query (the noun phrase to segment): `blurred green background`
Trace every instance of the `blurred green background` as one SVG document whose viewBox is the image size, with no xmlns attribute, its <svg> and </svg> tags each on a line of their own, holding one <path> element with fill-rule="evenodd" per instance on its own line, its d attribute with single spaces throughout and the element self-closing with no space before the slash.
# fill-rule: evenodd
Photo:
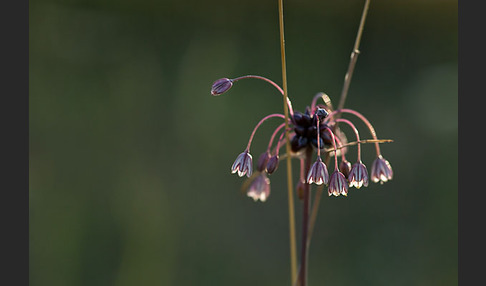
<svg viewBox="0 0 486 286">
<path fill-rule="evenodd" d="M 229 173 L 232 162 L 245 147 L 253 126 L 268 113 L 282 112 L 282 98 L 271 86 L 256 80 L 241 81 L 227 94 L 216 99 L 209 94 L 211 83 L 218 78 L 257 74 L 281 83 L 277 1 L 75 0 L 30 0 L 30 49 L 30 285 L 58 285 L 289 285 L 288 215 L 285 163 L 271 177 L 272 194 L 266 203 L 256 203 L 239 192 L 243 179 Z M 346 106 L 361 111 L 374 125 L 380 138 L 393 139 L 394 143 L 381 145 L 383 153 L 393 166 L 394 178 L 388 183 L 350 191 L 348 198 L 323 196 L 309 256 L 309 285 L 457 285 L 457 144 L 458 135 L 457 54 L 458 46 L 457 1 L 372 1 Z M 296 110 L 303 110 L 317 92 L 326 92 L 337 105 L 364 1 L 303 1 L 284 2 L 289 95 Z M 251 148 L 255 160 L 263 150 L 273 128 L 277 126 L 277 119 L 261 127 Z M 369 168 L 374 157 L 373 145 L 364 145 L 363 161 Z M 298 163 L 294 162 L 294 182 L 297 182 Z M 300 234 L 300 215 L 296 220 Z"/>
</svg>

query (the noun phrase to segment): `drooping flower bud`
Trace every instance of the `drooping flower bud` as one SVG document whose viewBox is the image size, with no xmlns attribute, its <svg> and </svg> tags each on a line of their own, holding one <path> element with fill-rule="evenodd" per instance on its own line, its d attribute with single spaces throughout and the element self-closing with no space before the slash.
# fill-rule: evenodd
<svg viewBox="0 0 486 286">
<path fill-rule="evenodd" d="M 373 163 L 371 171 L 371 180 L 376 183 L 379 182 L 382 184 L 387 181 L 392 179 L 393 175 L 392 167 L 391 166 L 389 162 L 380 155 L 375 160 Z"/>
<path fill-rule="evenodd" d="M 261 172 L 262 172 L 266 169 L 268 161 L 269 161 L 270 157 L 270 153 L 267 151 L 263 153 L 262 153 L 259 158 L 257 164 L 257 170 Z"/>
<path fill-rule="evenodd" d="M 232 173 L 238 173 L 238 176 L 243 177 L 246 173 L 247 177 L 250 177 L 252 173 L 252 157 L 250 153 L 246 150 L 239 155 L 233 164 L 231 169 Z"/>
<path fill-rule="evenodd" d="M 266 168 L 268 173 L 271 174 L 277 169 L 279 161 L 279 156 L 277 155 L 273 155 L 268 161 L 267 166 Z"/>
<path fill-rule="evenodd" d="M 318 157 L 316 161 L 311 167 L 308 173 L 307 178 L 307 183 L 309 184 L 314 183 L 318 185 L 324 184 L 328 184 L 329 178 L 327 168 L 324 162 L 323 163 L 320 157 Z"/>
<path fill-rule="evenodd" d="M 265 202 L 268 197 L 270 194 L 270 181 L 264 172 L 262 172 L 251 184 L 247 192 L 247 196 L 253 198 L 254 201 L 261 200 L 259 201 Z"/>
<path fill-rule="evenodd" d="M 336 170 L 337 171 L 334 171 L 330 178 L 328 190 L 328 195 L 330 196 L 332 195 L 337 196 L 342 195 L 347 196 L 348 190 L 348 184 L 347 180 L 342 173 Z"/>
<path fill-rule="evenodd" d="M 217 80 L 212 84 L 211 93 L 213 96 L 217 96 L 222 94 L 229 90 L 232 86 L 233 85 L 233 81 L 230 79 L 226 78 L 222 78 Z"/>
<path fill-rule="evenodd" d="M 365 165 L 360 161 L 353 165 L 348 177 L 349 185 L 349 187 L 353 187 L 353 186 L 359 189 L 362 186 L 367 187 L 368 185 L 368 173 Z"/>
<path fill-rule="evenodd" d="M 346 160 L 342 160 L 339 166 L 339 169 L 343 174 L 347 179 L 351 170 L 352 166 L 350 162 Z"/>
</svg>

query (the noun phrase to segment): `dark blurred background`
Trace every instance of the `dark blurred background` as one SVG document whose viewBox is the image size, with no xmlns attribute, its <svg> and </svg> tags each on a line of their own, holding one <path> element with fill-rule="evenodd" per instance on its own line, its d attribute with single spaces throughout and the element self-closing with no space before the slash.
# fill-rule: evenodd
<svg viewBox="0 0 486 286">
<path fill-rule="evenodd" d="M 282 98 L 271 86 L 256 80 L 241 81 L 229 93 L 217 98 L 210 96 L 210 86 L 217 78 L 256 74 L 265 76 L 281 84 L 281 72 L 277 1 L 75 0 L 34 0 L 29 2 L 30 48 L 30 285 L 56 285 L 290 285 L 286 172 L 284 163 L 271 178 L 272 194 L 266 203 L 256 203 L 239 192 L 243 179 L 229 173 L 232 162 L 245 147 L 253 127 L 264 115 L 282 111 Z M 457 285 L 457 160 L 458 121 L 457 102 L 457 54 L 458 46 L 457 1 L 394 1 L 372 0 L 346 107 L 361 111 L 374 125 L 380 138 L 395 140 L 382 146 L 382 151 L 393 167 L 394 179 L 386 184 L 371 184 L 367 189 L 351 189 L 348 198 L 323 196 L 309 255 L 309 285 Z M 300 1 L 284 1 L 289 96 L 296 110 L 303 110 L 317 92 L 327 92 L 336 106 L 365 1 Z M 254 160 L 263 151 L 277 120 L 267 123 L 257 132 L 252 149 Z M 374 158 L 373 145 L 363 145 L 363 161 L 369 168 Z M 298 163 L 294 162 L 294 182 L 297 182 Z M 297 230 L 302 229 L 297 215 Z"/>
</svg>

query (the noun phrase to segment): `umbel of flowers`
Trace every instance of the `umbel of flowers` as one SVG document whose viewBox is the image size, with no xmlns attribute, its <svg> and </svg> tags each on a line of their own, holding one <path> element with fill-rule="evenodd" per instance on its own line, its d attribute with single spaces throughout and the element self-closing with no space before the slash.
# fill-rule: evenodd
<svg viewBox="0 0 486 286">
<path fill-rule="evenodd" d="M 349 188 L 356 188 L 367 187 L 370 179 L 375 183 L 383 183 L 392 179 L 393 173 L 390 163 L 382 156 L 376 131 L 367 118 L 357 111 L 350 109 L 333 109 L 325 94 L 319 92 L 313 99 L 310 106 L 306 107 L 305 112 L 294 111 L 290 99 L 287 100 L 289 111 L 289 130 L 285 130 L 285 116 L 281 114 L 271 114 L 266 116 L 259 121 L 253 130 L 246 148 L 236 159 L 231 168 L 231 172 L 241 177 L 246 176 L 253 179 L 246 190 L 247 195 L 255 200 L 266 201 L 270 194 L 270 182 L 268 175 L 273 173 L 277 169 L 279 161 L 279 151 L 286 142 L 284 136 L 285 132 L 290 131 L 290 145 L 291 154 L 285 154 L 301 161 L 301 166 L 299 185 L 306 184 L 327 185 L 329 196 L 347 196 Z M 250 149 L 253 138 L 257 130 L 269 118 L 279 118 L 283 121 L 271 134 L 267 149 L 258 157 L 256 172 L 253 172 L 253 157 L 250 153 Z M 376 158 L 371 166 L 371 176 L 361 159 L 361 146 L 360 133 L 351 120 L 343 118 L 347 115 L 363 122 L 372 136 L 376 152 Z M 252 78 L 262 80 L 274 86 L 283 95 L 283 89 L 272 81 L 262 76 L 247 75 L 233 79 L 225 78 L 216 80 L 212 85 L 211 94 L 215 97 L 226 92 L 239 80 Z M 345 156 L 349 147 L 346 134 L 339 128 L 338 124 L 347 124 L 353 132 L 356 139 L 357 157 L 353 165 Z M 316 160 L 306 174 L 304 170 L 303 157 L 304 150 L 313 150 L 316 154 Z M 321 152 L 328 152 L 334 158 L 333 170 L 330 176 L 328 168 L 321 157 Z M 323 99 L 323 103 L 317 103 L 318 99 Z"/>
</svg>

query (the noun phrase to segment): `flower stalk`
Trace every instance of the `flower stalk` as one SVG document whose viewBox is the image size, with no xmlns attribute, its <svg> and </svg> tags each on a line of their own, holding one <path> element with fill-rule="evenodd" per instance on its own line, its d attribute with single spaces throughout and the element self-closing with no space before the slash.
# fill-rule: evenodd
<svg viewBox="0 0 486 286">
<path fill-rule="evenodd" d="M 338 109 L 343 109 L 347 96 L 352 77 L 357 60 L 358 56 L 360 52 L 359 47 L 366 18 L 367 14 L 369 8 L 370 0 L 366 0 L 362 14 L 355 42 L 351 55 L 349 64 L 348 69 L 346 73 L 342 91 L 339 104 L 338 105 Z"/>
<path fill-rule="evenodd" d="M 306 183 L 304 186 L 303 209 L 302 220 L 302 235 L 301 262 L 300 269 L 301 273 L 299 274 L 300 282 L 301 286 L 307 286 L 307 267 L 309 244 L 307 243 L 309 230 L 310 199 L 310 184 Z M 305 151 L 305 173 L 308 173 L 310 169 L 313 151 L 311 147 L 307 147 Z"/>
</svg>

